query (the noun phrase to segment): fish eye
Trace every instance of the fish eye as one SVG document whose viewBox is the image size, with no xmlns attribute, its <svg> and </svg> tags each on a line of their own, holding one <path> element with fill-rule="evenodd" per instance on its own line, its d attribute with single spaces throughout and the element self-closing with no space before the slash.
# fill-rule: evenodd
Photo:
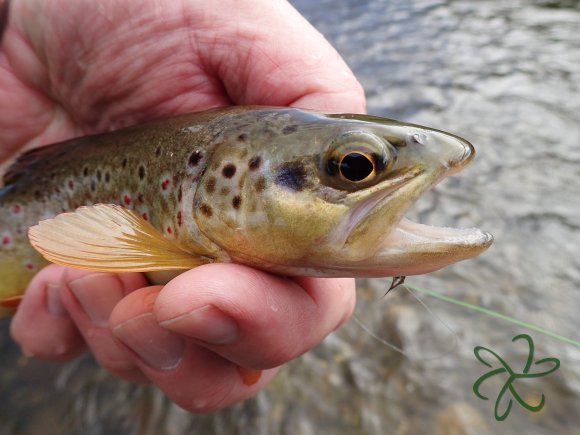
<svg viewBox="0 0 580 435">
<path fill-rule="evenodd" d="M 338 168 L 340 175 L 347 180 L 354 182 L 358 182 L 364 180 L 372 175 L 376 172 L 376 165 L 374 157 L 361 152 L 355 151 L 343 155 L 339 163 Z"/>
<path fill-rule="evenodd" d="M 333 140 L 324 156 L 323 164 L 324 178 L 328 184 L 342 190 L 356 190 L 370 186 L 383 179 L 387 172 L 394 162 L 396 157 L 396 149 L 385 139 L 364 131 L 350 131 L 340 135 Z"/>
</svg>

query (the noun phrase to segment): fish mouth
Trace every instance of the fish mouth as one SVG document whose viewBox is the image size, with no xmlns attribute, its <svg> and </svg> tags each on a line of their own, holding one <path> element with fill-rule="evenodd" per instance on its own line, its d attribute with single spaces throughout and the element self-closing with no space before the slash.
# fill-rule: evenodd
<svg viewBox="0 0 580 435">
<path fill-rule="evenodd" d="M 493 242 L 493 236 L 489 233 L 476 228 L 454 228 L 434 226 L 414 222 L 406 218 L 402 218 L 397 225 L 380 244 L 376 254 L 371 261 L 380 272 L 379 276 L 412 275 L 422 274 L 437 270 L 455 262 L 464 260 L 478 255 L 487 249 Z"/>
<path fill-rule="evenodd" d="M 433 226 L 414 222 L 403 216 L 423 194 L 446 177 L 462 170 L 474 157 L 474 149 L 470 143 L 462 140 L 463 149 L 444 165 L 431 170 L 424 169 L 404 178 L 395 187 L 366 198 L 359 206 L 357 215 L 350 215 L 351 230 L 346 238 L 344 246 L 366 245 L 366 250 L 372 242 L 377 247 L 373 255 L 359 260 L 352 264 L 360 276 L 402 276 L 422 274 L 437 270 L 455 262 L 471 258 L 485 251 L 493 243 L 493 235 L 476 228 L 463 229 Z M 388 208 L 395 208 L 397 212 L 391 212 Z"/>
</svg>

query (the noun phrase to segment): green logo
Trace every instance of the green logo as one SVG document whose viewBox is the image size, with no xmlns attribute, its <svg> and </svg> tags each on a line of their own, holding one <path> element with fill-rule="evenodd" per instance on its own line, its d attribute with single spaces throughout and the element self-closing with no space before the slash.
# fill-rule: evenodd
<svg viewBox="0 0 580 435">
<path fill-rule="evenodd" d="M 525 402 L 515 389 L 514 382 L 518 379 L 524 379 L 542 377 L 547 375 L 557 370 L 560 366 L 560 361 L 556 358 L 551 357 L 539 360 L 534 363 L 535 367 L 552 362 L 553 366 L 547 370 L 533 373 L 529 373 L 534 357 L 534 344 L 532 338 L 526 334 L 521 334 L 513 337 L 512 342 L 522 339 L 528 342 L 529 350 L 528 357 L 522 372 L 517 373 L 496 353 L 490 349 L 480 346 L 474 347 L 474 353 L 477 359 L 489 368 L 493 368 L 493 365 L 484 360 L 481 354 L 484 350 L 495 357 L 502 367 L 496 368 L 481 376 L 473 385 L 473 391 L 478 398 L 485 400 L 489 399 L 481 394 L 479 390 L 482 383 L 493 376 L 505 373 L 509 375 L 507 380 L 501 389 L 495 403 L 494 414 L 497 421 L 502 421 L 506 419 L 511 410 L 513 402 L 512 398 L 509 399 L 506 409 L 501 413 L 499 407 L 503 397 L 508 390 L 513 398 L 523 407 L 532 412 L 537 412 L 541 410 L 545 403 L 545 397 L 543 393 L 539 402 L 535 405 L 531 405 Z"/>
</svg>

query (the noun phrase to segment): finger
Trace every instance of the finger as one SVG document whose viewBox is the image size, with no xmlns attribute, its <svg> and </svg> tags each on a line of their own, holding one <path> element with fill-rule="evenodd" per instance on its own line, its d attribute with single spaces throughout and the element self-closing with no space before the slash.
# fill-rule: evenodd
<svg viewBox="0 0 580 435">
<path fill-rule="evenodd" d="M 354 279 L 330 279 L 310 278 L 290 279 L 272 275 L 240 265 L 215 264 L 200 267 L 180 275 L 165 286 L 155 305 L 155 313 L 161 326 L 195 340 L 200 345 L 243 367 L 261 369 L 276 367 L 311 349 L 347 319 L 354 307 Z"/>
<path fill-rule="evenodd" d="M 76 326 L 61 301 L 59 290 L 64 268 L 54 265 L 50 265 L 39 272 L 30 283 L 22 301 L 11 323 L 11 334 L 13 338 L 20 346 L 24 354 L 50 360 L 65 360 L 73 358 L 81 354 L 85 348 L 85 343 Z"/>
<path fill-rule="evenodd" d="M 241 368 L 204 347 L 200 346 L 180 335 L 159 326 L 152 310 L 161 288 L 156 286 L 138 290 L 125 298 L 116 306 L 111 316 L 111 326 L 115 335 L 126 349 L 128 353 L 149 379 L 159 387 L 172 400 L 187 410 L 195 412 L 206 412 L 216 410 L 249 397 L 261 389 L 273 377 L 277 370 L 258 371 Z"/>
<path fill-rule="evenodd" d="M 324 111 L 365 113 L 365 100 L 363 88 L 340 56 L 327 40 L 288 2 L 282 1 L 263 2 L 256 0 L 244 2 L 242 8 L 236 3 L 236 20 L 223 21 L 221 7 L 208 8 L 207 23 L 221 22 L 219 37 L 204 27 L 197 30 L 196 37 L 201 42 L 202 56 L 224 83 L 227 93 L 236 104 L 260 104 L 301 107 Z M 238 23 L 253 23 L 244 27 Z M 257 16 L 255 10 L 262 10 Z"/>
<path fill-rule="evenodd" d="M 63 303 L 91 350 L 95 358 L 100 365 L 112 373 L 127 380 L 135 382 L 144 382 L 145 378 L 113 338 L 109 325 L 109 317 L 115 306 L 129 293 L 148 284 L 142 274 L 134 273 L 120 274 L 98 273 L 73 269 L 65 269 L 62 280 L 61 295 Z"/>
</svg>

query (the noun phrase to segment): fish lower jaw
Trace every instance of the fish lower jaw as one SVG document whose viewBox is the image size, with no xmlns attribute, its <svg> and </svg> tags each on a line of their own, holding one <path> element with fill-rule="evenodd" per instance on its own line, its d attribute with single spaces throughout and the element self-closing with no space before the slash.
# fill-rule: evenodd
<svg viewBox="0 0 580 435">
<path fill-rule="evenodd" d="M 414 222 L 404 217 L 392 232 L 382 242 L 372 261 L 378 269 L 389 270 L 392 275 L 414 275 L 430 272 L 444 267 L 455 262 L 467 259 L 475 256 L 486 250 L 493 242 L 492 235 L 476 228 L 464 229 L 431 226 Z"/>
</svg>

